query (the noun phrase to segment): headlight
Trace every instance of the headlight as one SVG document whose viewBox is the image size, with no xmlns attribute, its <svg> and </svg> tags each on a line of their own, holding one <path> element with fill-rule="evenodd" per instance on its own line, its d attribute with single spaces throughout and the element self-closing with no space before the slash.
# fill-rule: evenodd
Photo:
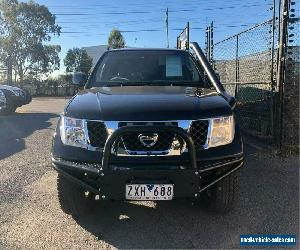
<svg viewBox="0 0 300 250">
<path fill-rule="evenodd" d="M 87 148 L 87 137 L 85 127 L 85 120 L 66 117 L 62 116 L 61 119 L 60 128 L 60 132 L 62 143 L 66 145 L 78 147 Z"/>
<path fill-rule="evenodd" d="M 228 117 L 214 118 L 211 122 L 211 126 L 210 133 L 208 139 L 208 147 L 215 147 L 228 144 L 232 142 L 234 137 L 235 129 L 234 119 L 232 115 Z"/>
<path fill-rule="evenodd" d="M 5 102 L 6 100 L 5 93 L 4 95 L 3 91 L 0 90 L 0 100 L 1 102 Z"/>
</svg>

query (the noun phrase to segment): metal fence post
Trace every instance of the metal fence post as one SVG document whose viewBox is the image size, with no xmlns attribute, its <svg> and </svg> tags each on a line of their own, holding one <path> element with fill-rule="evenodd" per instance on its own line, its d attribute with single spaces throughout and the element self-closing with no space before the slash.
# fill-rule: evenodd
<svg viewBox="0 0 300 250">
<path fill-rule="evenodd" d="M 239 35 L 237 35 L 236 38 L 236 46 L 235 63 L 235 82 L 236 80 L 235 87 L 235 96 L 237 96 L 238 87 L 239 77 Z"/>
<path fill-rule="evenodd" d="M 208 26 L 208 51 L 207 58 L 210 63 L 211 48 L 211 28 L 212 27 Z"/>
<path fill-rule="evenodd" d="M 280 151 L 282 147 L 282 137 L 283 119 L 284 97 L 284 88 L 285 66 L 286 49 L 287 45 L 287 38 L 288 16 L 288 4 L 289 0 L 283 0 L 282 3 L 282 22 L 280 26 L 281 31 L 280 34 L 279 43 L 278 54 L 279 52 L 278 61 L 277 83 L 279 94 L 279 103 L 278 116 L 279 120 L 278 125 L 279 125 L 278 130 L 278 134 L 277 141 Z"/>
<path fill-rule="evenodd" d="M 271 56 L 270 73 L 271 91 L 271 98 L 270 102 L 271 108 L 271 134 L 274 141 L 275 135 L 275 131 L 274 127 L 275 119 L 274 114 L 275 110 L 274 99 L 275 86 L 274 79 L 274 58 L 275 40 L 275 31 L 276 27 L 275 26 L 276 14 L 276 10 L 275 5 L 276 7 L 276 2 L 277 1 L 273 0 L 273 18 L 271 26 Z"/>
</svg>

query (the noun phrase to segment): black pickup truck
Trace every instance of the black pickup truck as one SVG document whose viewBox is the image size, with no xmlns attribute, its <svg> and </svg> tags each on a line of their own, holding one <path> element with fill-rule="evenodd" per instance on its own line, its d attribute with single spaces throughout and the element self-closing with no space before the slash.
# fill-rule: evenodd
<svg viewBox="0 0 300 250">
<path fill-rule="evenodd" d="M 74 216 L 90 212 L 95 206 L 95 200 L 169 200 L 183 198 L 196 199 L 217 211 L 228 211 L 233 207 L 237 190 L 237 170 L 243 166 L 244 158 L 242 139 L 234 114 L 235 99 L 227 94 L 197 43 L 191 43 L 189 51 L 173 49 L 123 49 L 107 51 L 99 60 L 88 80 L 83 73 L 74 73 L 72 83 L 85 88 L 70 100 L 59 120 L 53 141 L 52 154 L 52 165 L 58 172 L 57 184 L 59 201 L 63 211 Z"/>
</svg>

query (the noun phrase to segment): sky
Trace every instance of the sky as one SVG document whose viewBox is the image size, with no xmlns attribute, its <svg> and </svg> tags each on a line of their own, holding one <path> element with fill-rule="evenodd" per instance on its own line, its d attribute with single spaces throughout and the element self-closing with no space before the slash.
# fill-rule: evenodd
<svg viewBox="0 0 300 250">
<path fill-rule="evenodd" d="M 273 0 L 211 0 L 207 1 L 201 0 L 186 0 L 184 1 L 174 0 L 85 0 L 35 0 L 35 1 L 48 7 L 50 11 L 56 15 L 58 25 L 62 26 L 62 32 L 60 36 L 52 39 L 51 43 L 61 45 L 62 49 L 60 56 L 63 59 L 68 49 L 75 47 L 83 47 L 107 44 L 107 40 L 112 27 L 121 30 L 126 42 L 126 46 L 133 47 L 167 47 L 166 24 L 166 9 L 169 8 L 169 37 L 170 47 L 176 47 L 176 38 L 189 20 L 190 24 L 190 40 L 198 42 L 203 48 L 205 39 L 205 29 L 213 20 L 214 24 L 214 41 L 216 42 L 265 20 L 272 18 L 272 10 L 270 10 Z M 62 66 L 61 72 L 64 70 Z"/>
</svg>

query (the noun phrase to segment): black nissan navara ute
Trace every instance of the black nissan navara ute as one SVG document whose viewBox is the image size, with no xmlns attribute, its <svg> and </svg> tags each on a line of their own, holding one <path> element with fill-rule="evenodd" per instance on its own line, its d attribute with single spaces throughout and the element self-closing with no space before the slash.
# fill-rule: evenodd
<svg viewBox="0 0 300 250">
<path fill-rule="evenodd" d="M 166 49 L 119 49 L 106 51 L 96 65 L 88 79 L 84 73 L 77 72 L 73 76 L 73 83 L 82 89 L 69 101 L 60 117 L 53 140 L 52 153 L 52 165 L 58 172 L 57 186 L 60 205 L 63 211 L 74 216 L 91 212 L 98 200 L 128 200 L 165 201 L 183 198 L 192 198 L 214 210 L 224 212 L 228 211 L 233 207 L 237 192 L 237 172 L 243 165 L 244 160 L 243 145 L 239 128 L 234 115 L 235 99 L 227 93 L 197 43 L 190 43 L 190 50 Z"/>
</svg>

